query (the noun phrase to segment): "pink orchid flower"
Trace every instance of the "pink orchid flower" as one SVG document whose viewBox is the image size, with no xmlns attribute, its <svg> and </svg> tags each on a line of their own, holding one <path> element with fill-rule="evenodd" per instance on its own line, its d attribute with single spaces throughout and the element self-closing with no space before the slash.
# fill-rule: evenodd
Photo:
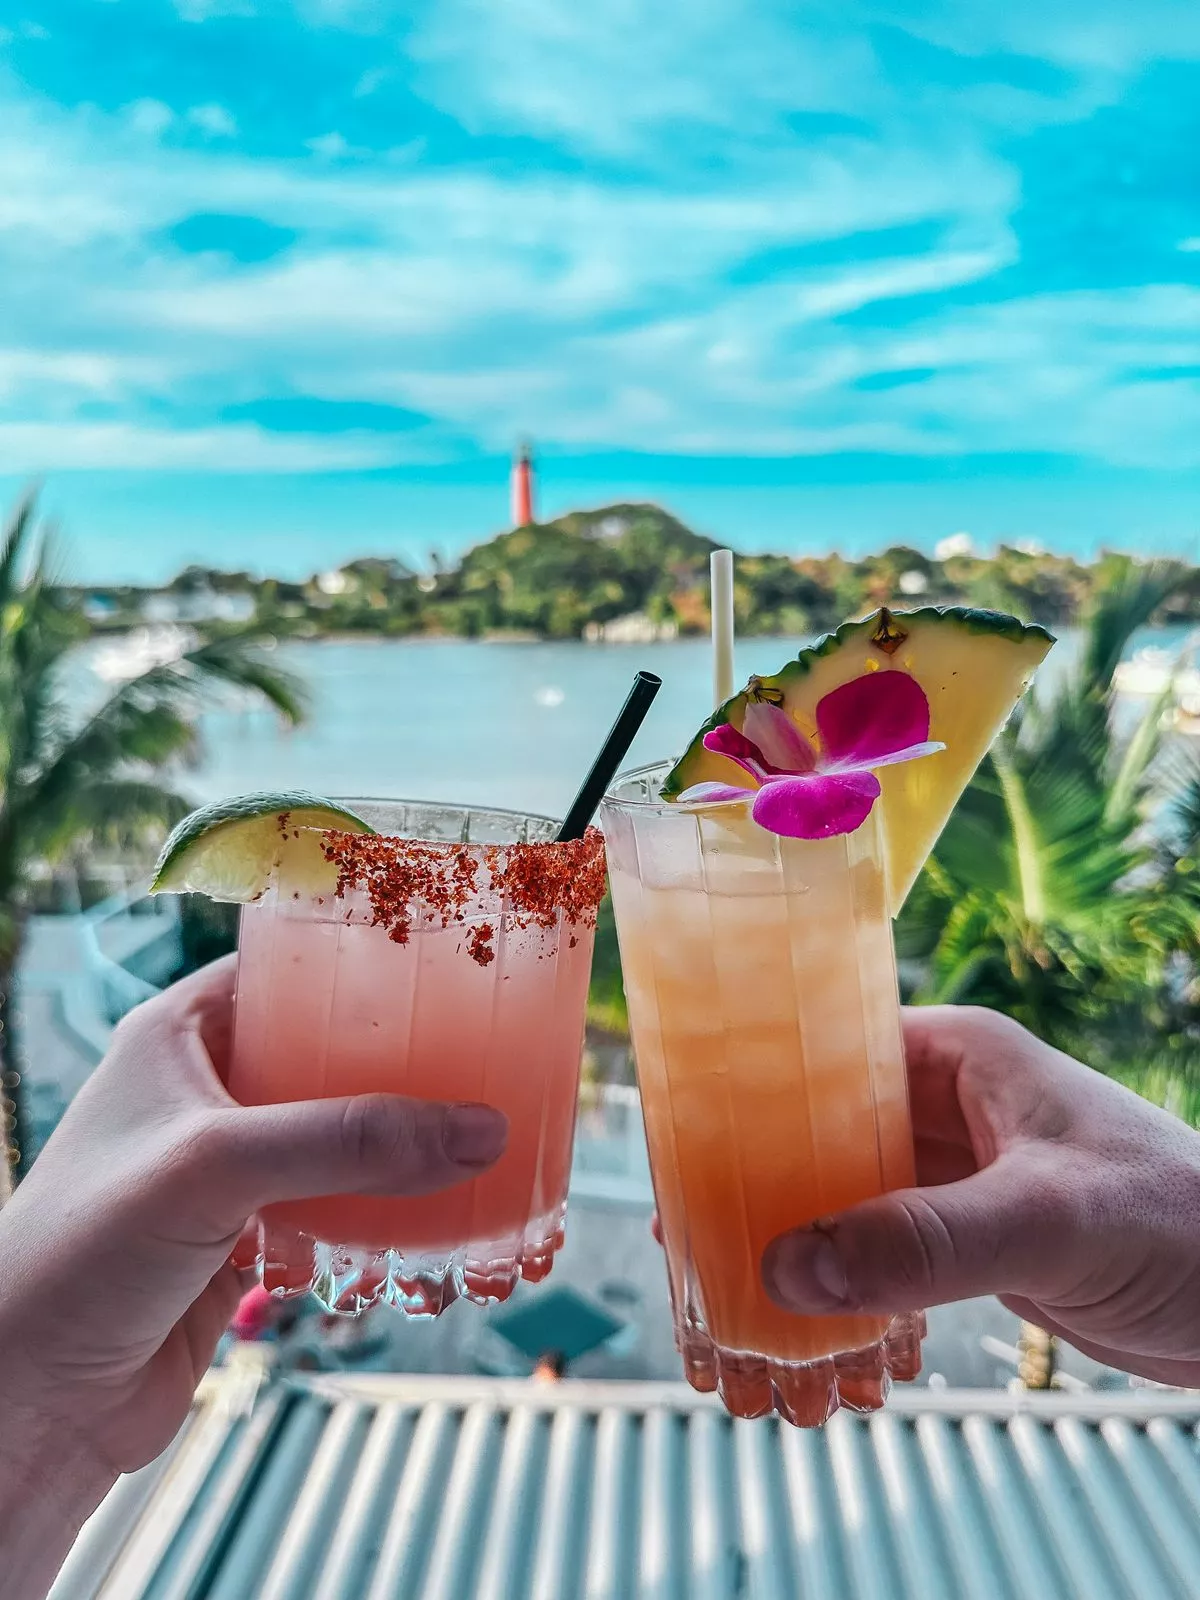
<svg viewBox="0 0 1200 1600">
<path fill-rule="evenodd" d="M 852 832 L 864 822 L 882 789 L 873 769 L 937 753 L 946 747 L 929 739 L 930 711 L 926 695 L 915 679 L 900 671 L 880 671 L 851 680 L 824 697 L 816 707 L 819 752 L 781 708 L 757 700 L 747 705 L 742 732 L 725 723 L 704 735 L 704 748 L 734 760 L 755 780 L 751 815 L 762 828 L 787 837 L 819 839 Z M 707 781 L 688 788 L 679 798 L 682 803 L 731 804 L 748 800 L 748 789 Z"/>
</svg>

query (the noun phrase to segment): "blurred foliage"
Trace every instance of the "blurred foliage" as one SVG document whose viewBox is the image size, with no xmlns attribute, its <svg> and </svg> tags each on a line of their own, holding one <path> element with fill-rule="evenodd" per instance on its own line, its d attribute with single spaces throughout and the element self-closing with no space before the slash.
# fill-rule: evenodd
<svg viewBox="0 0 1200 1600">
<path fill-rule="evenodd" d="M 628 1032 L 628 1016 L 621 969 L 615 922 L 610 897 L 606 895 L 599 910 L 587 1014 L 589 1025 L 621 1036 Z"/>
<path fill-rule="evenodd" d="M 170 784 L 169 773 L 195 751 L 197 716 L 216 688 L 262 698 L 291 723 L 301 716 L 302 698 L 298 685 L 260 650 L 265 630 L 257 621 L 236 627 L 215 623 L 182 639 L 178 656 L 113 686 L 92 706 L 80 704 L 63 683 L 63 663 L 90 630 L 80 593 L 55 582 L 52 540 L 37 523 L 31 498 L 19 506 L 0 542 L 0 1074 L 16 1065 L 12 988 L 29 908 L 34 869 L 70 860 L 85 870 L 89 854 L 103 850 L 141 854 L 190 808 Z M 13 1089 L 14 1108 L 4 1118 L 1 1158 L 19 1165 L 22 1099 Z"/>
<path fill-rule="evenodd" d="M 984 1004 L 1011 1015 L 1047 1040 L 1196 1121 L 1200 1111 L 1200 767 L 1194 746 L 1169 732 L 1170 685 L 1131 731 L 1117 735 L 1112 677 L 1132 634 L 1191 590 L 1193 572 L 1182 565 L 1111 557 L 1102 563 L 1085 612 L 1083 648 L 1078 663 L 1051 694 L 1029 696 L 1000 737 L 961 800 L 897 925 L 897 949 L 906 970 L 921 972 L 914 1000 Z"/>
<path fill-rule="evenodd" d="M 454 565 L 433 557 L 423 574 L 398 560 L 362 559 L 298 583 L 190 567 L 162 591 L 114 587 L 72 591 L 98 631 L 121 629 L 168 613 L 182 621 L 233 614 L 255 619 L 263 628 L 304 636 L 445 634 L 472 637 L 510 633 L 555 639 L 577 639 L 593 628 L 633 614 L 686 634 L 708 628 L 708 557 L 716 545 L 653 504 L 619 504 L 509 531 L 469 551 Z M 1113 556 L 1087 567 L 1068 557 L 1003 545 L 992 558 L 959 553 L 938 561 L 908 546 L 895 546 L 856 562 L 839 557 L 748 555 L 738 561 L 735 596 L 739 630 L 744 634 L 813 635 L 884 602 L 905 605 L 967 603 L 1016 611 L 1021 617 L 1053 625 L 1075 620 L 1103 584 Z M 1194 569 L 1163 601 L 1158 620 L 1200 618 L 1200 573 Z"/>
<path fill-rule="evenodd" d="M 188 894 L 180 898 L 180 928 L 182 959 L 179 971 L 173 977 L 182 976 L 236 949 L 240 905 L 211 900 L 206 895 Z"/>
</svg>

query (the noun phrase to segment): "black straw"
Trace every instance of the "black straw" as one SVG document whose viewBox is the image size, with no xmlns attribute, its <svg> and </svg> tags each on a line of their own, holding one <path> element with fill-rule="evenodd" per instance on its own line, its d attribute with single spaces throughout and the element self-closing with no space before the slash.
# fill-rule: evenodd
<svg viewBox="0 0 1200 1600">
<path fill-rule="evenodd" d="M 557 835 L 559 842 L 577 839 L 583 836 L 600 802 L 624 760 L 663 681 L 651 672 L 639 671 L 628 696 L 591 768 L 581 786 Z"/>
</svg>

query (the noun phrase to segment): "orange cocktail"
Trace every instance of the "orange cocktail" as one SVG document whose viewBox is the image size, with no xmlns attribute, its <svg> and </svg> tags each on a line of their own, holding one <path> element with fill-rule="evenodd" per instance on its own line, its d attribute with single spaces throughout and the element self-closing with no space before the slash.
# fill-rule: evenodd
<svg viewBox="0 0 1200 1600">
<path fill-rule="evenodd" d="M 762 1251 L 777 1234 L 913 1181 L 913 1155 L 896 978 L 878 811 L 852 832 L 825 839 L 784 838 L 755 824 L 746 808 L 685 809 L 657 799 L 666 767 L 619 779 L 603 809 L 612 891 L 656 1196 L 668 1265 L 677 1336 L 690 1382 L 720 1392 L 731 1410 L 750 1417 L 776 1409 L 795 1422 L 821 1422 L 838 1404 L 879 1405 L 891 1375 L 912 1377 L 919 1368 L 920 1318 L 800 1317 L 784 1313 L 768 1299 L 759 1276 Z"/>
<path fill-rule="evenodd" d="M 513 814 L 410 804 L 354 803 L 357 812 L 389 837 L 313 832 L 313 841 L 338 869 L 338 889 L 314 892 L 312 849 L 284 851 L 264 896 L 242 910 L 230 1091 L 245 1104 L 385 1092 L 441 1101 L 482 1101 L 502 1109 L 510 1119 L 507 1150 L 492 1169 L 470 1181 L 426 1197 L 335 1196 L 269 1207 L 261 1217 L 260 1244 L 264 1281 L 274 1289 L 313 1289 L 331 1308 L 351 1310 L 383 1297 L 411 1314 L 435 1314 L 458 1295 L 482 1301 L 506 1298 L 520 1277 L 544 1277 L 561 1242 L 574 1127 L 595 912 L 604 884 L 603 847 L 597 832 L 570 844 L 552 844 L 555 823 Z"/>
</svg>

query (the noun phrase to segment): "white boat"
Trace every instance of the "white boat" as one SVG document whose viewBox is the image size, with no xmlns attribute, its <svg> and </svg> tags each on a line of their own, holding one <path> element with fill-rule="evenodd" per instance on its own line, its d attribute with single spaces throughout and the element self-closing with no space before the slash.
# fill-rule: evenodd
<svg viewBox="0 0 1200 1600">
<path fill-rule="evenodd" d="M 1123 697 L 1156 698 L 1172 690 L 1176 720 L 1183 724 L 1200 719 L 1200 637 L 1191 639 L 1178 652 L 1158 647 L 1146 647 L 1118 666 L 1113 679 L 1114 689 Z"/>
</svg>

